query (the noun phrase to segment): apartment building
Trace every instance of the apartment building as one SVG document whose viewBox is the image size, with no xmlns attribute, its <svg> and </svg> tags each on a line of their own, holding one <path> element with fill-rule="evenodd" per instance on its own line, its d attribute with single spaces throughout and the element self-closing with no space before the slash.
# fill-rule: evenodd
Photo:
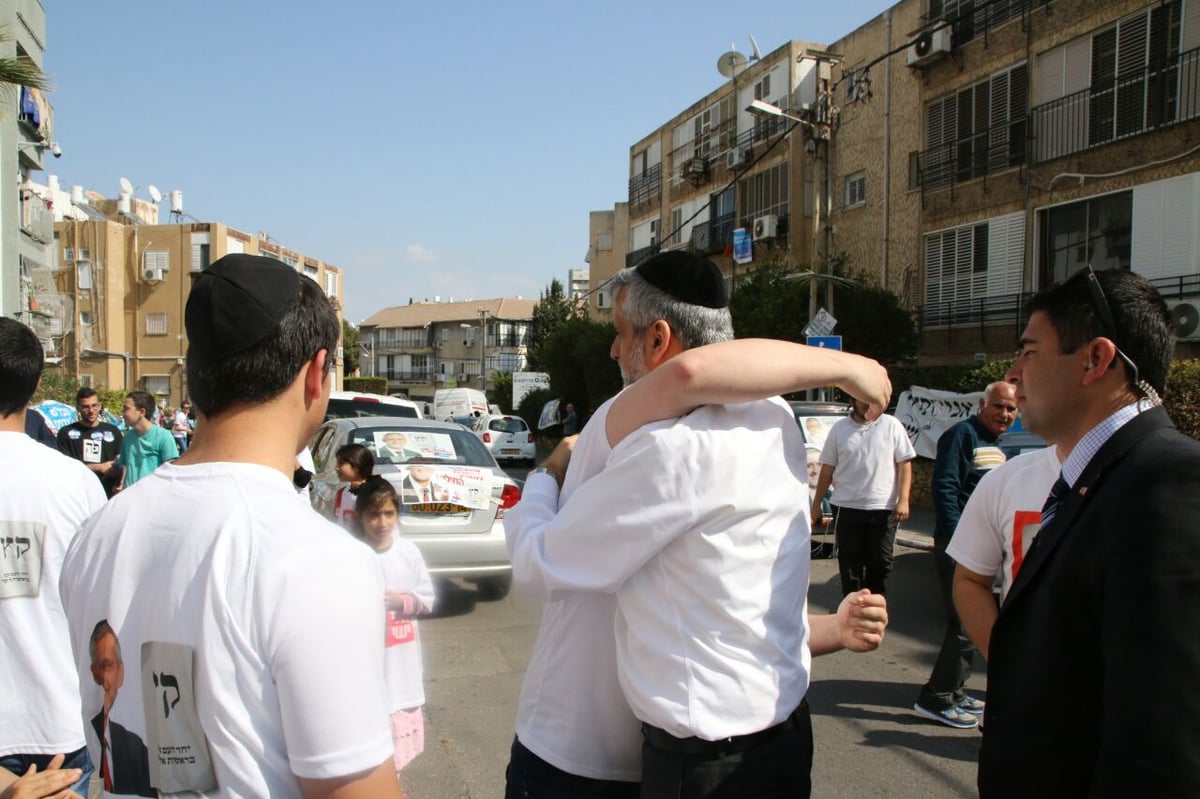
<svg viewBox="0 0 1200 799">
<path fill-rule="evenodd" d="M 625 266 L 629 240 L 628 203 L 615 203 L 613 210 L 589 212 L 589 247 L 588 251 L 589 275 L 589 290 L 585 307 L 588 314 L 595 319 L 611 319 L 612 293 L 608 286 L 608 281 Z"/>
<path fill-rule="evenodd" d="M 432 402 L 436 389 L 458 387 L 488 389 L 493 373 L 509 374 L 525 370 L 528 337 L 535 301 L 509 298 L 454 302 L 421 302 L 386 308 L 372 315 L 361 323 L 359 345 L 363 359 L 360 374 L 386 377 L 389 394 L 407 395 L 410 400 Z"/>
<path fill-rule="evenodd" d="M 30 187 L 61 219 L 53 224 L 53 246 L 47 262 L 33 271 L 30 303 L 44 324 L 38 328 L 50 362 L 85 385 L 108 388 L 145 389 L 173 407 L 187 397 L 186 357 L 188 344 L 184 323 L 184 309 L 194 278 L 213 261 L 229 253 L 259 254 L 279 259 L 318 282 L 341 317 L 342 277 L 340 268 L 220 223 L 194 221 L 177 211 L 166 224 L 157 224 L 157 204 L 141 200 L 109 200 L 96 195 L 86 196 L 79 187 L 65 193 L 52 177 L 49 185 Z M 342 376 L 341 352 L 335 353 L 334 386 L 340 388 Z"/>
<path fill-rule="evenodd" d="M 881 262 L 881 281 L 910 304 L 922 332 L 921 359 L 930 364 L 1010 355 L 1019 332 L 1021 304 L 1029 295 L 1086 267 L 1132 269 L 1156 283 L 1172 307 L 1181 357 L 1200 354 L 1200 92 L 1200 0 L 905 0 L 830 47 L 846 55 L 834 70 L 839 122 L 834 133 L 834 174 L 843 191 L 831 217 L 837 245 L 854 261 Z"/>
</svg>

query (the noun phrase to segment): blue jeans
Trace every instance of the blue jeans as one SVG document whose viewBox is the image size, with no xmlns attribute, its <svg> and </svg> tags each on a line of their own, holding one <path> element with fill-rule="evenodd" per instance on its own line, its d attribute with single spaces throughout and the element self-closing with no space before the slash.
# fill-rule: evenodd
<svg viewBox="0 0 1200 799">
<path fill-rule="evenodd" d="M 86 797 L 88 793 L 88 782 L 95 769 L 86 746 L 73 752 L 67 754 L 61 768 L 65 769 L 76 768 L 82 769 L 83 774 L 80 780 L 70 787 L 78 795 Z M 39 772 L 43 771 L 54 756 L 41 754 L 29 755 L 14 754 L 0 757 L 0 766 L 18 776 L 23 775 L 30 765 L 36 765 Z"/>
<path fill-rule="evenodd" d="M 571 774 L 555 767 L 531 752 L 514 737 L 509 763 L 506 772 L 506 786 L 505 799 L 639 799 L 640 783 L 632 782 L 598 780 Z"/>
</svg>

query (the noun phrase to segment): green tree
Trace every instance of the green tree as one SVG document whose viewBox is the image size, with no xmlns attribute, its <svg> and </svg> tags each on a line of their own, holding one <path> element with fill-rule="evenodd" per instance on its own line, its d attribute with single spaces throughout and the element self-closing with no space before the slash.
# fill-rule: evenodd
<svg viewBox="0 0 1200 799">
<path fill-rule="evenodd" d="M 527 346 L 529 369 L 535 371 L 546 371 L 542 362 L 543 352 L 543 343 L 562 327 L 569 320 L 576 316 L 574 305 L 564 294 L 563 287 L 559 280 L 555 278 L 541 294 L 538 302 L 533 309 Z"/>
<path fill-rule="evenodd" d="M 508 414 L 513 411 L 512 403 L 513 394 L 512 389 L 513 379 L 511 373 L 502 373 L 497 371 L 492 374 L 489 382 L 491 384 L 486 393 L 489 404 L 495 404 Z"/>
<path fill-rule="evenodd" d="M 609 356 L 614 334 L 611 325 L 583 317 L 576 316 L 569 319 L 543 342 L 541 370 L 549 374 L 553 394 L 564 402 L 573 402 L 581 413 L 589 414 L 600 404 L 621 390 L 621 379 L 619 369 Z"/>
<path fill-rule="evenodd" d="M 769 257 L 738 282 L 730 300 L 730 310 L 736 335 L 741 338 L 772 338 L 793 341 L 804 341 L 803 330 L 808 321 L 809 281 L 797 277 L 797 271 L 776 257 Z"/>
<path fill-rule="evenodd" d="M 342 341 L 344 365 L 343 370 L 343 376 L 355 375 L 359 369 L 359 350 L 358 346 L 360 334 L 359 329 L 343 317 L 342 322 Z"/>
</svg>

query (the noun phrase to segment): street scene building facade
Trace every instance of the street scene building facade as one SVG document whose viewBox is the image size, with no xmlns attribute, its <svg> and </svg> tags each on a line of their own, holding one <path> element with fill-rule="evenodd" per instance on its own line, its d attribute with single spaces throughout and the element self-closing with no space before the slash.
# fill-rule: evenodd
<svg viewBox="0 0 1200 799">
<path fill-rule="evenodd" d="M 525 370 L 530 321 L 537 301 L 515 298 L 455 302 L 421 302 L 386 308 L 370 316 L 360 324 L 360 374 L 387 378 L 389 395 L 406 395 L 410 400 L 432 402 L 437 389 L 458 387 L 487 389 L 494 373 L 508 374 Z"/>
</svg>

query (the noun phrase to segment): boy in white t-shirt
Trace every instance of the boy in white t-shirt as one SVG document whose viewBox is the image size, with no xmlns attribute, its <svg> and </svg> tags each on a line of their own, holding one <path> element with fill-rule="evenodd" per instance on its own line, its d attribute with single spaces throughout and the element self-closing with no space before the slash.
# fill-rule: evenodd
<svg viewBox="0 0 1200 799">
<path fill-rule="evenodd" d="M 422 656 L 416 616 L 432 612 L 435 596 L 432 580 L 422 556 L 415 544 L 400 537 L 397 528 L 401 501 L 394 487 L 386 479 L 375 477 L 364 482 L 358 489 L 356 511 L 364 541 L 376 552 L 384 583 L 384 598 L 388 613 L 386 632 L 386 673 L 394 748 L 394 764 L 397 772 L 423 751 L 424 731 L 422 708 L 424 701 Z"/>
<path fill-rule="evenodd" d="M 186 308 L 188 390 L 201 418 L 186 455 L 162 466 L 120 494 L 85 525 L 67 552 L 60 586 L 80 681 L 87 742 L 115 794 L 145 767 L 149 785 L 161 795 L 315 797 L 400 799 L 401 793 L 391 763 L 380 625 L 382 580 L 370 552 L 298 501 L 293 478 L 299 453 L 324 418 L 330 387 L 330 369 L 341 327 L 320 286 L 278 261 L 238 253 L 220 259 L 196 276 Z"/>
</svg>

